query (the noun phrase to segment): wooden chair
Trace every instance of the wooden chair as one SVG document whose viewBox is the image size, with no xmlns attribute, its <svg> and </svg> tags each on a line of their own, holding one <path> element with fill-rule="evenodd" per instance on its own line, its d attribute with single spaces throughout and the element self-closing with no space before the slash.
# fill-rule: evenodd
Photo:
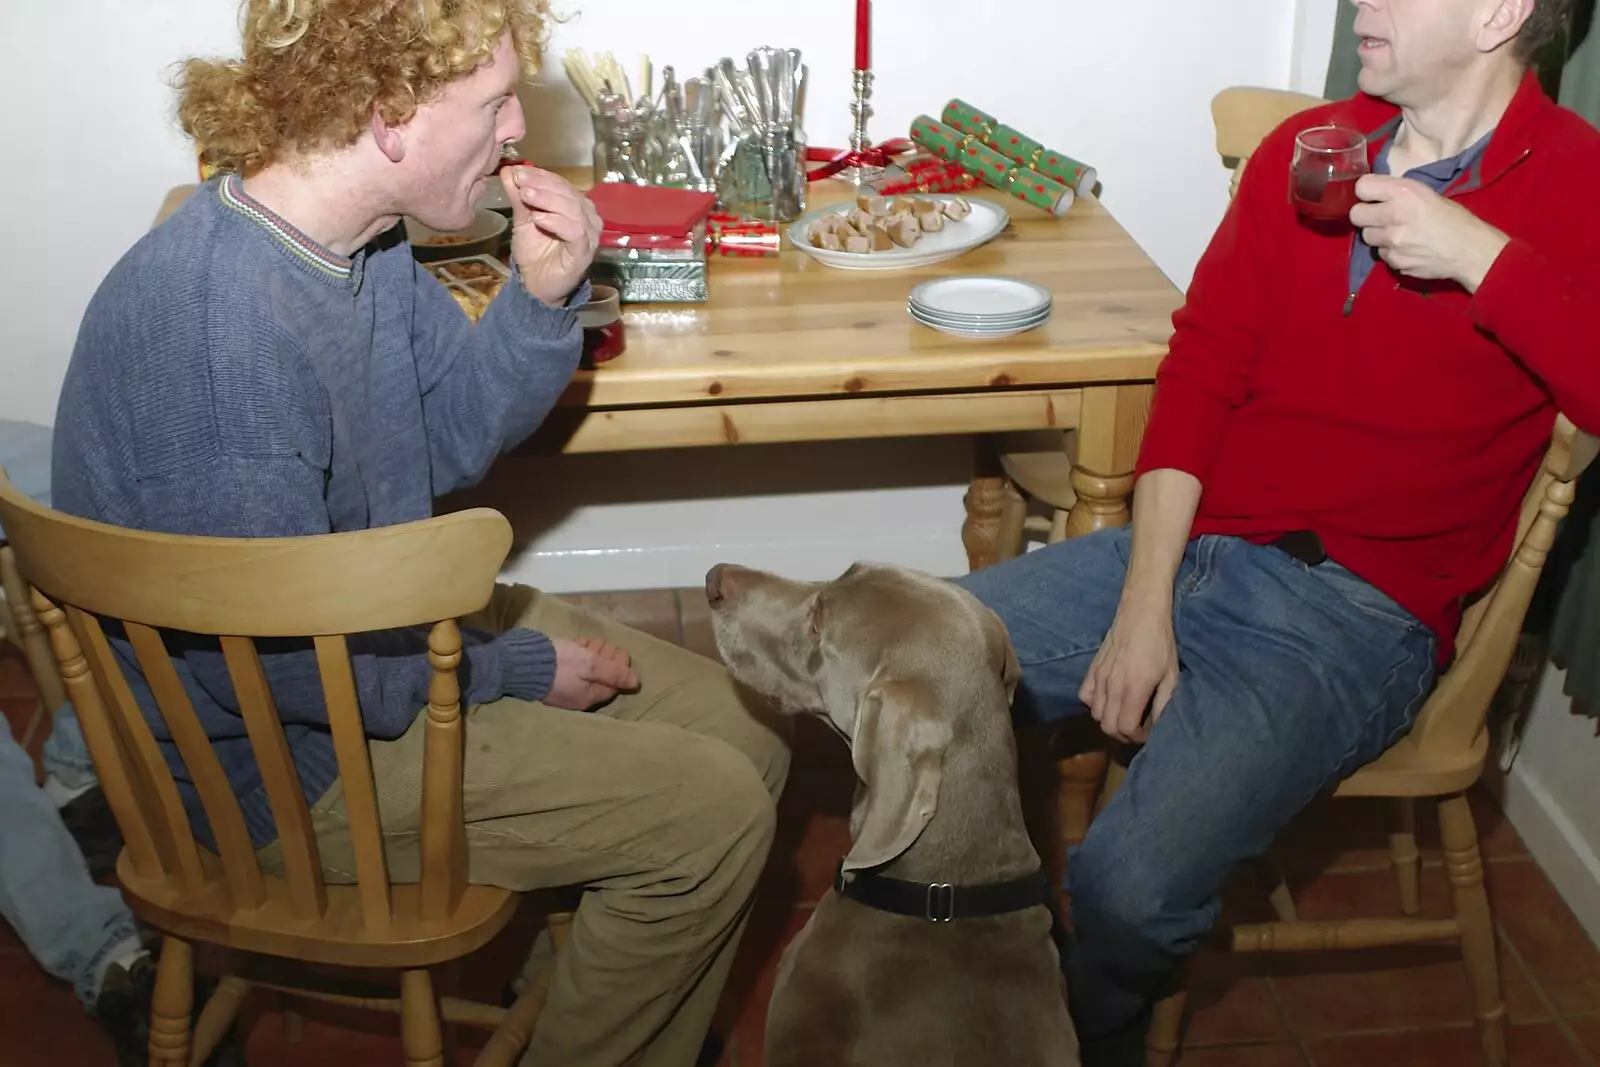
<svg viewBox="0 0 1600 1067">
<path fill-rule="evenodd" d="M 522 1053 L 549 989 L 533 982 L 510 1009 L 436 996 L 431 974 L 486 944 L 508 924 L 519 900 L 511 891 L 468 884 L 463 805 L 463 728 L 456 670 L 462 655 L 457 619 L 486 605 L 512 539 L 509 523 L 485 508 L 369 531 L 290 539 L 187 538 L 115 528 L 54 512 L 22 496 L 0 470 L 0 515 L 76 709 L 105 793 L 126 842 L 117 871 L 134 914 L 163 935 L 150 1028 L 150 1063 L 183 1067 L 202 1062 L 225 1034 L 252 987 L 400 1013 L 404 1056 L 409 1067 L 443 1067 L 441 1019 L 494 1030 L 477 1060 L 478 1067 L 504 1067 Z M 427 624 L 432 671 L 426 722 L 420 884 L 391 884 L 380 831 L 376 795 L 345 634 Z M 356 858 L 356 885 L 327 885 L 307 806 L 253 639 L 309 637 L 320 669 Z M 163 630 L 218 637 L 280 834 L 283 877 L 264 873 L 231 789 L 163 645 Z M 114 657 L 101 618 L 121 622 L 216 833 L 216 853 L 197 845 L 171 773 Z M 284 967 L 284 962 L 399 971 L 399 997 L 361 996 L 294 984 L 312 968 Z M 223 979 L 192 1030 L 192 941 L 224 946 L 246 963 Z M 553 915 L 551 931 L 559 951 L 567 927 Z"/>
<path fill-rule="evenodd" d="M 48 639 L 32 608 L 28 588 L 18 569 L 13 551 L 5 540 L 0 540 L 0 640 L 11 644 L 22 652 L 39 694 L 41 715 L 49 716 L 66 701 L 64 685 L 50 650 Z"/>
<path fill-rule="evenodd" d="M 1559 416 L 1544 466 L 1525 495 L 1512 557 L 1489 590 L 1469 606 L 1457 631 L 1457 658 L 1439 680 L 1410 733 L 1381 756 L 1340 783 L 1334 797 L 1385 797 L 1391 805 L 1391 858 L 1398 880 L 1401 917 L 1361 918 L 1327 922 L 1298 921 L 1285 886 L 1275 904 L 1279 921 L 1235 926 L 1218 938 L 1238 953 L 1376 947 L 1446 940 L 1459 942 L 1464 956 L 1485 1067 L 1502 1067 L 1506 1062 L 1505 1009 L 1500 995 L 1493 924 L 1485 888 L 1477 832 L 1466 795 L 1484 769 L 1490 746 L 1485 716 L 1515 651 L 1523 622 L 1558 527 L 1574 499 L 1575 481 L 1600 452 L 1600 442 Z M 1415 801 L 1437 800 L 1445 865 L 1454 897 L 1454 916 L 1436 920 L 1418 919 L 1420 858 L 1415 839 Z M 1147 1048 L 1147 1067 L 1168 1067 L 1179 1047 L 1186 994 L 1179 992 L 1157 1006 Z M 1122 781 L 1125 768 L 1113 762 L 1101 805 Z"/>
<path fill-rule="evenodd" d="M 1078 495 L 1072 480 L 1076 443 L 1075 431 L 1042 431 L 1000 436 L 997 441 L 998 462 L 1006 478 L 998 543 L 998 559 L 1008 559 L 1023 552 L 1030 534 L 1040 534 L 1047 544 L 1092 531 L 1069 527 L 1069 517 Z M 1245 165 L 1258 144 L 1272 130 L 1293 115 L 1326 102 L 1321 98 L 1288 91 L 1249 87 L 1232 87 L 1217 93 L 1211 104 L 1217 152 L 1225 164 L 1234 167 L 1229 197 L 1235 194 Z M 1063 751 L 1058 762 L 1057 822 L 1066 841 L 1082 840 L 1109 764 L 1106 751 L 1097 747 L 1089 751 Z M 1049 517 L 1031 516 L 1031 501 L 1043 506 Z"/>
<path fill-rule="evenodd" d="M 64 687 L 50 652 L 48 641 L 31 608 L 27 591 L 0 522 L 0 639 L 21 651 L 41 699 L 36 723 L 65 703 Z M 35 497 L 48 499 L 51 427 L 22 420 L 0 419 L 0 466 L 16 464 L 14 471 L 20 483 Z"/>
</svg>

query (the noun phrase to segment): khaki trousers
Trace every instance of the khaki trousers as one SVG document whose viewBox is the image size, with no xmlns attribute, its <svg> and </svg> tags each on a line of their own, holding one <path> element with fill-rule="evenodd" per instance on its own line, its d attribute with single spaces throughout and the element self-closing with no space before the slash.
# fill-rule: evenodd
<svg viewBox="0 0 1600 1067">
<path fill-rule="evenodd" d="M 590 714 L 507 698 L 470 709 L 465 720 L 464 806 L 471 881 L 520 891 L 563 886 L 586 886 L 568 947 L 558 961 L 548 1000 L 523 1062 L 532 1067 L 693 1067 L 730 969 L 775 831 L 775 804 L 787 778 L 789 753 L 784 725 L 740 690 L 718 663 L 526 587 L 501 585 L 484 613 L 463 622 L 496 632 L 520 625 L 560 638 L 601 637 L 628 651 L 642 686 Z M 369 746 L 391 873 L 395 881 L 417 881 L 424 715 L 402 738 Z M 342 788 L 336 783 L 311 813 L 330 880 L 355 881 Z"/>
</svg>

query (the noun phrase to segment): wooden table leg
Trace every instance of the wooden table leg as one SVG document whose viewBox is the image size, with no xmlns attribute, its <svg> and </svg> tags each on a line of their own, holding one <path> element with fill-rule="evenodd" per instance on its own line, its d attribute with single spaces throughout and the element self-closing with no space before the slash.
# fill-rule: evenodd
<svg viewBox="0 0 1600 1067">
<path fill-rule="evenodd" d="M 1006 479 L 990 441 L 986 436 L 974 439 L 973 476 L 964 500 L 966 515 L 962 530 L 962 540 L 967 554 L 970 572 L 995 564 L 1000 554 L 999 544 L 1005 501 Z"/>
<path fill-rule="evenodd" d="M 1097 387 L 1084 390 L 1080 423 L 1076 436 L 1076 456 L 1071 477 L 1078 498 L 1067 520 L 1068 538 L 1110 527 L 1125 525 L 1130 521 L 1129 499 L 1133 489 L 1133 473 L 1154 387 L 1148 384 Z"/>
<path fill-rule="evenodd" d="M 1145 384 L 1098 387 L 1085 389 L 1071 477 L 1077 499 L 1067 519 L 1066 537 L 1070 538 L 1110 527 L 1125 525 L 1130 521 L 1129 499 L 1133 489 L 1133 472 L 1154 388 Z M 1091 750 L 1065 756 L 1058 761 L 1062 833 L 1066 844 L 1081 841 L 1102 798 L 1109 762 L 1109 752 L 1101 746 Z"/>
</svg>

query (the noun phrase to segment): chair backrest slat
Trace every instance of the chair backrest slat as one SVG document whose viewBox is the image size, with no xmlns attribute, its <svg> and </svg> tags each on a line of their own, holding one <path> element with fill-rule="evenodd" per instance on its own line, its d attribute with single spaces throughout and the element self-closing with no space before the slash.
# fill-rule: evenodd
<svg viewBox="0 0 1600 1067">
<path fill-rule="evenodd" d="M 1265 136 L 1293 115 L 1328 102 L 1322 98 L 1290 91 L 1253 87 L 1229 87 L 1215 95 L 1211 104 L 1217 152 L 1225 162 L 1234 161 L 1229 197 L 1236 192 L 1247 162 Z"/>
<path fill-rule="evenodd" d="M 392 922 L 390 887 L 377 800 L 366 738 L 362 724 L 358 696 L 346 640 L 342 636 L 316 637 L 315 645 L 355 857 L 364 926 L 373 933 L 387 932 Z"/>
<path fill-rule="evenodd" d="M 206 880 L 188 817 L 172 775 L 143 711 L 136 702 L 98 619 L 71 606 L 65 611 L 72 630 L 76 634 L 100 691 L 107 701 L 106 711 L 124 746 L 123 750 L 145 801 L 141 806 L 150 821 L 168 873 L 178 878 L 186 891 L 200 893 Z"/>
<path fill-rule="evenodd" d="M 1294 115 L 1329 102 L 1323 97 L 1286 90 L 1240 86 L 1223 89 L 1213 97 L 1211 108 L 1215 133 L 1216 151 L 1225 159 L 1239 159 L 1249 157 L 1264 137 L 1283 122 Z"/>
<path fill-rule="evenodd" d="M 422 863 L 421 917 L 439 920 L 452 912 L 466 888 L 467 866 L 462 789 L 464 741 L 460 713 L 460 692 L 456 669 L 461 659 L 461 637 L 455 620 L 442 620 L 432 628 L 429 639 L 429 657 L 434 673 L 430 683 L 425 742 L 422 828 L 420 842 Z"/>
<path fill-rule="evenodd" d="M 153 881 L 177 870 L 169 844 L 159 845 L 143 784 L 136 779 L 126 747 L 104 705 L 95 675 L 62 609 L 36 589 L 31 596 L 36 615 L 45 628 L 93 762 L 106 800 L 123 834 L 124 845 L 134 871 L 141 878 Z"/>
<path fill-rule="evenodd" d="M 289 889 L 289 901 L 292 914 L 308 921 L 322 918 L 326 908 L 326 894 L 319 855 L 302 786 L 264 670 L 252 639 L 225 635 L 220 640 L 228 672 L 238 700 L 274 818 Z"/>
<path fill-rule="evenodd" d="M 136 623 L 124 624 L 142 672 L 150 686 L 167 727 L 194 784 L 215 839 L 234 906 L 243 910 L 258 908 L 267 901 L 261 870 L 239 804 L 179 677 L 163 639 L 156 629 Z"/>
</svg>

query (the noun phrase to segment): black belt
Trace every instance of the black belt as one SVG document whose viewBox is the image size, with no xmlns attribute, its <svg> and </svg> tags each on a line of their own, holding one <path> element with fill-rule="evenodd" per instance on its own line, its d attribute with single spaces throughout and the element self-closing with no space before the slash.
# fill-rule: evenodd
<svg viewBox="0 0 1600 1067">
<path fill-rule="evenodd" d="M 1327 561 L 1328 557 L 1320 538 L 1315 532 L 1308 530 L 1288 532 L 1267 544 L 1310 566 L 1315 566 Z"/>
<path fill-rule="evenodd" d="M 1036 906 L 1053 907 L 1053 894 L 1047 874 L 1042 870 L 1011 881 L 968 886 L 940 883 L 911 882 L 868 872 L 855 872 L 846 880 L 841 863 L 835 882 L 836 892 L 875 909 L 939 923 L 956 919 L 986 917 L 1020 911 Z"/>
</svg>

